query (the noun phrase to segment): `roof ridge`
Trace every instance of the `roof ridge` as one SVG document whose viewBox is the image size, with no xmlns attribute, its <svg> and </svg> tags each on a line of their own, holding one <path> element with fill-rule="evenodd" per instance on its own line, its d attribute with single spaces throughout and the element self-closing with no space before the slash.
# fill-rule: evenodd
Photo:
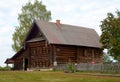
<svg viewBox="0 0 120 82">
<path fill-rule="evenodd" d="M 75 25 L 69 24 L 61 23 L 59 24 L 68 26 L 81 28 L 85 29 L 89 29 L 93 30 L 95 29 L 87 27 Z M 35 20 L 36 21 L 49 23 L 56 24 L 56 22 L 50 21 L 49 21 L 37 20 L 39 19 Z"/>
</svg>

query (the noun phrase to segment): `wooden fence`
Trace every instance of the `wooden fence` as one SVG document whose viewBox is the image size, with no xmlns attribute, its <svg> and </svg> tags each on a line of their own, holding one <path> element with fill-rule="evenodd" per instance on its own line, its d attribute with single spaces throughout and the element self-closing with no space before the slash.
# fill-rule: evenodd
<svg viewBox="0 0 120 82">
<path fill-rule="evenodd" d="M 100 63 L 96 64 L 86 63 L 80 63 L 78 64 L 74 65 L 76 64 L 73 65 L 76 70 L 81 71 L 91 71 L 100 72 L 113 73 L 120 73 L 120 64 L 104 64 Z M 68 64 L 59 64 L 61 65 L 57 65 L 54 69 L 59 70 L 67 70 Z"/>
</svg>

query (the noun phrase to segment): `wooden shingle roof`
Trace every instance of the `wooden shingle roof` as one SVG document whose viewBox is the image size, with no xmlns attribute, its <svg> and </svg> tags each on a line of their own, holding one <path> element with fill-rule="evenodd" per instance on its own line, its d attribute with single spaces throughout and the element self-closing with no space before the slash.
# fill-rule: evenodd
<svg viewBox="0 0 120 82">
<path fill-rule="evenodd" d="M 69 25 L 65 24 L 61 24 L 58 26 L 57 27 L 56 23 L 51 22 L 47 22 L 38 20 L 34 20 L 36 21 L 34 22 L 37 26 L 42 32 L 50 44 L 57 44 L 70 45 L 81 46 L 92 47 L 101 48 L 101 45 L 99 41 L 99 37 L 95 30 L 94 29 L 86 28 L 78 26 Z"/>
</svg>

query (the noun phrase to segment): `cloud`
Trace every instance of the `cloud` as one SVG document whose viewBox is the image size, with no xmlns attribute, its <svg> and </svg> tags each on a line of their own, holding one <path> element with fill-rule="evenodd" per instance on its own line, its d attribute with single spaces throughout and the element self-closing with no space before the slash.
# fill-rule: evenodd
<svg viewBox="0 0 120 82">
<path fill-rule="evenodd" d="M 14 53 L 11 47 L 12 43 L 12 35 L 14 31 L 15 27 L 18 23 L 17 22 L 17 14 L 20 12 L 21 6 L 23 3 L 20 3 L 20 1 L 16 0 L 10 2 L 9 0 L 2 0 L 0 3 L 0 66 L 2 65 L 3 67 L 4 63 L 4 60 L 5 62 L 6 58 L 8 58 L 14 55 Z M 7 5 L 4 4 L 8 3 L 7 4 Z"/>
<path fill-rule="evenodd" d="M 43 3 L 47 4 L 47 7 L 50 11 L 51 9 L 53 21 L 55 21 L 55 20 L 60 18 L 61 22 L 64 23 L 77 25 L 87 27 L 93 28 L 98 32 L 99 36 L 101 33 L 99 25 L 100 25 L 100 21 L 104 19 L 105 18 L 107 13 L 110 12 L 114 13 L 117 7 L 118 9 L 119 7 L 119 5 L 120 1 L 116 0 L 112 1 L 106 0 L 93 0 L 95 1 L 87 0 L 78 0 L 74 1 L 70 0 L 62 0 L 60 1 L 56 0 L 52 0 L 50 4 L 48 4 L 47 0 L 44 0 Z"/>
</svg>

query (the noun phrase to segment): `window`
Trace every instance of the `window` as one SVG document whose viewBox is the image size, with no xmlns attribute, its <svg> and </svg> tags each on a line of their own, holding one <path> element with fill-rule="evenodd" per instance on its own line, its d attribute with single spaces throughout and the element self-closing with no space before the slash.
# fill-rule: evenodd
<svg viewBox="0 0 120 82">
<path fill-rule="evenodd" d="M 100 54 L 98 50 L 96 50 L 95 53 L 95 58 L 100 58 Z"/>
<path fill-rule="evenodd" d="M 87 56 L 87 49 L 84 49 L 84 52 L 83 56 Z"/>
</svg>

